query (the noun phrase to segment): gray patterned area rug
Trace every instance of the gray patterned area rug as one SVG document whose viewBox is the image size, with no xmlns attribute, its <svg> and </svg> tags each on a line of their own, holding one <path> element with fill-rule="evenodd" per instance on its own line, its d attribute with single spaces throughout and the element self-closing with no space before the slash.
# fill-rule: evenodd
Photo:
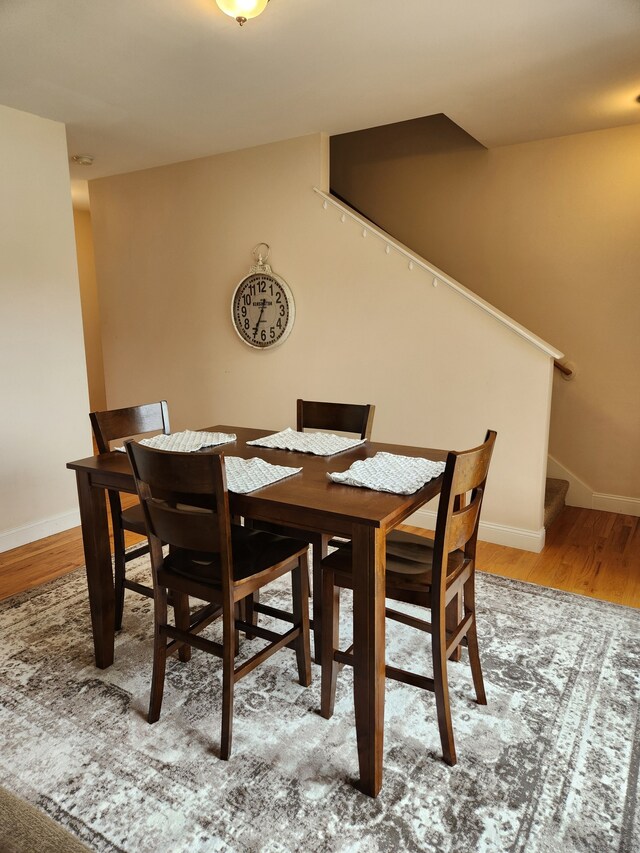
<svg viewBox="0 0 640 853">
<path fill-rule="evenodd" d="M 95 851 L 138 853 L 288 851 L 452 851 L 509 851 L 579 853 L 640 852 L 639 766 L 640 762 L 640 611 L 487 575 L 479 576 L 479 630 L 489 705 L 476 706 L 466 658 L 450 667 L 452 707 L 459 763 L 451 769 L 441 761 L 433 695 L 395 682 L 387 683 L 383 790 L 375 801 L 361 794 L 350 784 L 357 771 L 350 668 L 340 674 L 335 715 L 329 722 L 318 716 L 320 677 L 315 665 L 313 686 L 304 690 L 297 682 L 294 652 L 281 652 L 236 686 L 233 754 L 229 763 L 218 760 L 220 661 L 195 650 L 190 664 L 170 661 L 161 719 L 151 727 L 146 721 L 151 662 L 151 601 L 128 594 L 124 626 L 116 641 L 116 664 L 104 672 L 93 667 L 85 573 L 81 571 L 0 604 L 1 659 L 0 668 L 1 784 L 47 813 Z M 402 665 L 415 645 L 415 636 L 402 626 L 391 622 L 387 634 L 388 661 Z M 288 587 L 280 585 L 271 595 L 284 601 Z M 345 596 L 344 615 L 346 637 L 351 612 Z M 145 558 L 133 573 L 143 580 Z"/>
</svg>

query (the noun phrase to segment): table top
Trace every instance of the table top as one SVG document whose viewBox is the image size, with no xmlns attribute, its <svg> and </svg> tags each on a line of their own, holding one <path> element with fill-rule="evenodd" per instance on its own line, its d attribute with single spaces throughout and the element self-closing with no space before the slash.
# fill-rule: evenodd
<svg viewBox="0 0 640 853">
<path fill-rule="evenodd" d="M 398 495 L 334 483 L 326 476 L 330 472 L 347 470 L 354 461 L 371 457 L 380 452 L 428 458 L 437 461 L 445 461 L 447 450 L 391 444 L 368 441 L 350 450 L 326 457 L 297 452 L 246 445 L 247 441 L 273 434 L 278 431 L 223 425 L 206 427 L 211 432 L 236 433 L 237 441 L 198 452 L 216 452 L 248 459 L 258 457 L 270 463 L 302 468 L 301 473 L 245 495 L 229 492 L 230 508 L 233 513 L 253 518 L 286 523 L 335 534 L 350 534 L 352 524 L 356 523 L 389 529 L 400 523 L 418 508 L 440 492 L 442 476 L 429 481 L 423 488 L 411 495 Z M 133 479 L 127 456 L 120 452 L 112 452 L 68 463 L 67 468 L 90 474 L 92 485 L 130 492 L 134 491 Z"/>
</svg>

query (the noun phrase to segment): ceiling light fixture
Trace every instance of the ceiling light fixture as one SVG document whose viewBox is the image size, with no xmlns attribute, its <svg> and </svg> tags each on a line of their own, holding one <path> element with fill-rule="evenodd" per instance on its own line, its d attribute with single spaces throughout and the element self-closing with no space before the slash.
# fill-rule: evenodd
<svg viewBox="0 0 640 853">
<path fill-rule="evenodd" d="M 83 166 L 89 166 L 93 165 L 94 159 L 93 155 L 85 154 L 78 154 L 72 156 L 72 160 L 75 164 Z"/>
<path fill-rule="evenodd" d="M 256 17 L 264 11 L 269 0 L 216 0 L 217 5 L 224 13 L 233 18 L 242 26 L 248 19 Z"/>
</svg>

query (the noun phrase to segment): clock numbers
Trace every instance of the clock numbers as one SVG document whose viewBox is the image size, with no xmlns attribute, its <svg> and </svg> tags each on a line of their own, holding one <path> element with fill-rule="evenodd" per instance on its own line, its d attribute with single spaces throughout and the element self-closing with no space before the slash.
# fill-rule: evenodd
<svg viewBox="0 0 640 853">
<path fill-rule="evenodd" d="M 232 302 L 232 318 L 236 331 L 245 343 L 257 348 L 268 348 L 283 342 L 288 336 L 291 330 L 295 314 L 295 307 L 290 289 L 283 280 L 276 276 L 264 273 L 255 273 L 244 279 L 237 287 Z"/>
</svg>

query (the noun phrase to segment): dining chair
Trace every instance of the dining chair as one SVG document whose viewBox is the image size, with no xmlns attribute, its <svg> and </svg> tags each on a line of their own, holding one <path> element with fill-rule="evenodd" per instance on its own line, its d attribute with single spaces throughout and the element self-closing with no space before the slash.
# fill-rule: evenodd
<svg viewBox="0 0 640 853">
<path fill-rule="evenodd" d="M 311 682 L 310 639 L 309 635 L 307 547 L 301 541 L 233 524 L 230 515 L 223 453 L 177 453 L 151 449 L 133 441 L 126 441 L 126 446 L 143 510 L 150 544 L 154 589 L 154 641 L 153 670 L 148 719 L 151 724 L 159 719 L 163 695 L 167 656 L 186 645 L 223 658 L 222 724 L 220 758 L 227 760 L 231 751 L 234 693 L 235 684 L 279 650 L 290 647 L 295 650 L 300 685 L 307 687 Z M 284 633 L 249 624 L 240 618 L 241 602 L 286 573 L 291 575 L 292 593 L 292 612 L 260 604 L 261 611 L 290 625 Z M 268 644 L 239 665 L 235 665 L 240 630 L 266 640 Z M 169 592 L 176 599 L 192 597 L 208 603 L 189 616 L 182 607 L 175 609 L 175 625 L 168 623 L 167 604 Z M 222 643 L 201 637 L 201 631 L 222 614 Z M 161 543 L 170 545 L 165 557 Z"/>
<path fill-rule="evenodd" d="M 297 399 L 297 431 L 303 431 L 310 429 L 352 433 L 363 439 L 370 439 L 372 429 L 375 406 L 368 404 L 350 404 L 312 401 Z"/>
<path fill-rule="evenodd" d="M 482 445 L 468 451 L 448 453 L 437 515 L 435 536 L 433 540 L 403 531 L 392 531 L 386 538 L 386 599 L 417 605 L 430 609 L 430 622 L 399 610 L 386 608 L 386 617 L 432 635 L 431 650 L 433 677 L 387 665 L 385 671 L 386 677 L 434 692 L 443 757 L 447 764 L 455 765 L 456 757 L 447 679 L 447 662 L 461 645 L 467 646 L 472 677 L 478 704 L 487 704 L 477 641 L 475 591 L 476 547 L 480 515 L 496 432 L 489 430 Z M 353 665 L 352 645 L 345 651 L 339 651 L 339 613 L 341 588 L 353 589 L 351 548 L 349 544 L 333 552 L 322 561 L 322 600 L 324 627 L 322 652 L 321 713 L 326 719 L 333 715 L 337 675 L 343 664 Z M 427 648 L 419 644 L 414 655 L 416 669 L 427 660 Z"/>
<path fill-rule="evenodd" d="M 127 551 L 125 547 L 125 531 L 129 531 L 146 537 L 146 529 L 142 506 L 138 503 L 123 510 L 119 492 L 108 490 L 108 496 L 112 521 L 114 546 L 115 606 L 115 628 L 120 631 L 122 624 L 125 589 L 129 589 L 147 597 L 153 597 L 153 589 L 149 586 L 137 583 L 126 578 L 126 563 L 150 552 L 148 542 Z M 111 442 L 120 441 L 129 437 L 161 432 L 169 435 L 170 430 L 168 408 L 165 400 L 153 403 L 111 410 L 90 412 L 90 418 L 99 454 L 111 451 Z"/>
<path fill-rule="evenodd" d="M 311 429 L 344 433 L 350 433 L 361 439 L 370 439 L 372 429 L 375 406 L 371 404 L 351 404 L 297 399 L 296 408 L 296 427 L 299 432 Z M 313 593 L 314 605 L 313 630 L 314 634 L 314 661 L 320 664 L 322 636 L 321 561 L 328 552 L 328 547 L 337 547 L 349 540 L 343 539 L 335 539 L 329 534 L 324 534 L 297 528 L 287 528 L 255 522 L 251 522 L 257 527 L 304 540 L 312 546 L 312 582 L 309 586 Z M 248 619 L 252 620 L 250 601 L 249 604 Z"/>
<path fill-rule="evenodd" d="M 297 430 L 301 432 L 310 429 L 351 433 L 362 439 L 370 439 L 372 430 L 375 406 L 371 404 L 349 404 L 313 401 L 297 399 Z M 349 540 L 342 537 L 336 539 L 330 535 L 311 534 L 310 543 L 314 545 L 313 584 L 314 595 L 321 599 L 321 559 L 328 553 L 328 547 L 337 547 Z"/>
</svg>

